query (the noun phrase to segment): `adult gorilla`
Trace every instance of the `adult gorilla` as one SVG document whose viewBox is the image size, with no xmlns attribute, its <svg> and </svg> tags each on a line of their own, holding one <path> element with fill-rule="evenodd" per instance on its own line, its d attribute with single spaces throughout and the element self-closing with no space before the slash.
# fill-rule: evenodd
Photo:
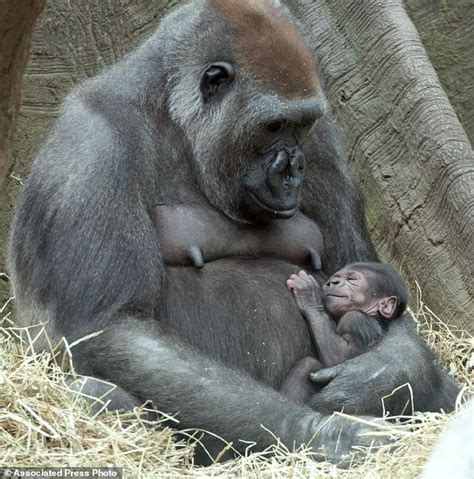
<svg viewBox="0 0 474 479">
<path fill-rule="evenodd" d="M 309 441 L 318 430 L 313 446 L 324 444 L 333 457 L 337 441 L 339 454 L 371 438 L 359 436 L 361 426 L 335 418 L 321 428 L 324 414 L 345 407 L 345 411 L 371 415 L 381 411 L 381 398 L 408 380 L 413 386 L 415 407 L 422 409 L 450 408 L 455 388 L 433 364 L 432 358 L 405 321 L 395 322 L 380 347 L 341 366 L 335 379 L 313 400 L 315 410 L 285 400 L 276 390 L 295 361 L 314 353 L 306 327 L 284 282 L 320 251 L 326 274 L 352 261 L 377 259 L 364 223 L 361 199 L 348 170 L 336 132 L 325 109 L 313 59 L 292 16 L 270 0 L 199 0 L 183 6 L 163 20 L 155 34 L 137 51 L 96 78 L 83 83 L 68 97 L 62 114 L 35 163 L 18 203 L 11 241 L 10 265 L 14 280 L 19 322 L 29 325 L 45 322 L 51 338 L 66 337 L 69 343 L 98 330 L 103 332 L 74 347 L 75 368 L 81 373 L 109 380 L 120 386 L 115 403 L 120 406 L 151 399 L 161 411 L 176 413 L 182 428 L 196 427 L 210 430 L 239 446 L 241 440 L 254 441 L 260 449 L 274 441 L 267 428 L 289 446 Z M 173 220 L 161 230 L 157 204 L 198 212 L 199 233 L 193 238 L 193 230 L 173 231 Z M 212 258 L 202 269 L 174 263 L 159 246 L 173 234 L 189 244 L 195 263 Z M 238 241 L 241 234 L 258 240 L 238 251 L 212 251 L 212 238 L 223 232 Z M 404 408 L 407 396 L 401 394 L 386 403 L 393 414 Z M 203 232 L 209 234 L 208 251 L 200 251 Z M 271 252 L 258 238 L 274 238 Z M 318 226 L 326 246 L 322 252 Z"/>
</svg>

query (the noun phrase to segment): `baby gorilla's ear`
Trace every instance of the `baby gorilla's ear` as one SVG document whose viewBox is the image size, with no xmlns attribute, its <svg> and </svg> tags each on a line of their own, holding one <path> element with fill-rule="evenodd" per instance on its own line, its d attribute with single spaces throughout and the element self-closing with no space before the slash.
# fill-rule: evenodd
<svg viewBox="0 0 474 479">
<path fill-rule="evenodd" d="M 398 299 L 395 295 L 390 297 L 386 297 L 381 299 L 378 304 L 378 308 L 379 314 L 383 317 L 387 319 L 391 319 L 393 317 L 396 307 L 397 307 Z"/>
</svg>

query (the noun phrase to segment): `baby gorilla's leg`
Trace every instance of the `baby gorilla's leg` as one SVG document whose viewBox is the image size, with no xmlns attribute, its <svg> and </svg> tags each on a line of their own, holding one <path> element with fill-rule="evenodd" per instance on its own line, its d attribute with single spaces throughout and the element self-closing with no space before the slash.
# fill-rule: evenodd
<svg viewBox="0 0 474 479">
<path fill-rule="evenodd" d="M 321 389 L 309 380 L 309 374 L 319 370 L 322 368 L 321 362 L 312 357 L 305 357 L 296 363 L 287 376 L 280 390 L 283 395 L 297 402 L 304 403 L 314 394 Z"/>
</svg>

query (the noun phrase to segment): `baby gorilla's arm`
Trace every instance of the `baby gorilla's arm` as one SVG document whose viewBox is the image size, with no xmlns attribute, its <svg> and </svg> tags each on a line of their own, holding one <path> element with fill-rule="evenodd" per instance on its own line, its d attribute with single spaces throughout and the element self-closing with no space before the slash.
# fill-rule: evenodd
<svg viewBox="0 0 474 479">
<path fill-rule="evenodd" d="M 321 293 L 319 285 L 314 278 L 301 270 L 298 274 L 293 274 L 287 282 L 287 287 L 295 294 L 296 303 L 307 322 L 314 344 L 323 367 L 329 367 L 334 366 L 362 353 L 374 342 L 382 336 L 382 329 L 376 319 L 357 311 L 352 311 L 342 316 L 337 327 L 335 322 L 326 312 L 321 302 Z"/>
<path fill-rule="evenodd" d="M 321 294 L 319 285 L 314 278 L 302 270 L 298 274 L 294 274 L 288 279 L 287 284 L 288 288 L 294 293 L 297 304 L 308 325 L 312 339 L 323 367 L 330 367 L 339 364 L 361 352 L 359 345 L 361 342 L 357 329 L 353 329 L 347 320 L 344 323 L 343 335 L 342 336 L 334 321 L 326 312 L 321 302 Z M 367 317 L 364 313 L 359 313 L 364 317 Z M 364 331 L 368 328 L 364 327 Z"/>
<path fill-rule="evenodd" d="M 364 313 L 357 311 L 352 311 L 343 315 L 339 321 L 336 331 L 350 346 L 352 353 L 350 353 L 350 358 L 367 351 L 371 346 L 381 339 L 383 335 L 382 327 L 375 317 L 370 316 Z"/>
<path fill-rule="evenodd" d="M 308 310 L 304 315 L 307 321 L 314 344 L 323 367 L 331 367 L 341 363 L 356 355 L 358 351 L 354 348 L 354 344 L 348 336 L 340 336 L 337 331 L 335 323 L 325 311 L 313 309 L 315 310 Z"/>
</svg>

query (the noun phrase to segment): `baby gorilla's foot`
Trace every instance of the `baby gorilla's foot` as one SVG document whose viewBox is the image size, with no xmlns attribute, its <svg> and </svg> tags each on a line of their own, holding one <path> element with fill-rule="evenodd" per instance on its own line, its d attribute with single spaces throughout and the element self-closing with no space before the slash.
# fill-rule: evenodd
<svg viewBox="0 0 474 479">
<path fill-rule="evenodd" d="M 321 293 L 319 285 L 315 279 L 304 271 L 301 271 L 297 274 L 291 275 L 287 282 L 287 287 L 293 292 L 297 304 L 301 312 L 305 313 L 312 310 L 321 308 Z"/>
</svg>

